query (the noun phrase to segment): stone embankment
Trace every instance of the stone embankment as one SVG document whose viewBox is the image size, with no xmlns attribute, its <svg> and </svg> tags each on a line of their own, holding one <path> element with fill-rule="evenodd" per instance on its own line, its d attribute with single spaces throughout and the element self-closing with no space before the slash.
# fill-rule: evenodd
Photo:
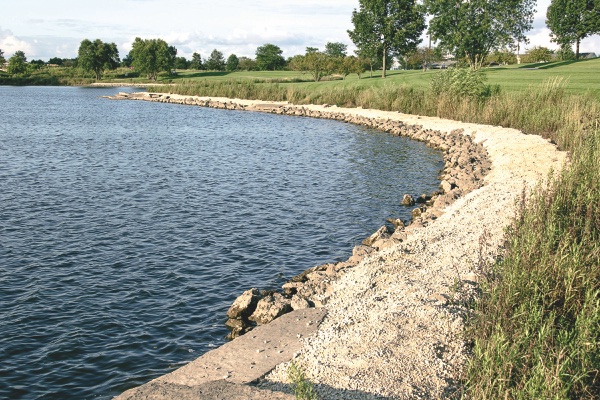
<svg viewBox="0 0 600 400">
<path fill-rule="evenodd" d="M 445 165 L 439 192 L 429 194 L 406 194 L 401 203 L 414 209 L 412 221 L 389 221 L 393 227 L 384 226 L 354 249 L 348 261 L 314 267 L 291 279 L 278 291 L 248 290 L 237 299 L 228 312 L 232 336 L 247 333 L 224 346 L 234 346 L 225 353 L 237 354 L 257 333 L 273 338 L 286 337 L 277 330 L 284 319 L 292 330 L 306 327 L 302 319 L 293 317 L 299 313 L 326 312 L 326 316 L 310 319 L 314 332 L 298 334 L 303 340 L 299 350 L 278 359 L 277 367 L 272 363 L 265 365 L 259 347 L 250 366 L 262 365 L 261 376 L 250 382 L 264 395 L 291 391 L 287 381 L 287 362 L 292 360 L 304 370 L 323 399 L 399 398 L 406 399 L 447 397 L 459 390 L 458 380 L 470 353 L 464 341 L 464 322 L 471 311 L 469 305 L 476 294 L 481 276 L 498 255 L 504 238 L 504 229 L 515 215 L 516 201 L 523 192 L 537 183 L 552 169 L 559 170 L 565 162 L 565 155 L 544 139 L 514 130 L 389 112 L 321 106 L 296 106 L 285 103 L 266 103 L 258 101 L 202 98 L 167 94 L 123 93 L 112 98 L 142 100 L 333 119 L 367 126 L 422 141 L 443 151 Z M 126 393 L 119 398 L 140 398 L 141 394 L 163 393 L 161 398 L 176 398 L 163 384 L 178 385 L 199 389 L 193 381 L 169 377 L 182 375 L 180 370 Z M 206 368 L 222 368 L 201 359 L 214 359 L 210 352 L 194 362 Z M 227 386 L 230 399 L 240 393 L 240 386 Z M 236 383 L 231 377 L 240 373 L 228 373 L 219 389 L 227 382 Z M 241 362 L 237 367 L 246 373 L 249 366 Z M 249 344 L 247 351 L 253 352 L 257 344 Z"/>
</svg>

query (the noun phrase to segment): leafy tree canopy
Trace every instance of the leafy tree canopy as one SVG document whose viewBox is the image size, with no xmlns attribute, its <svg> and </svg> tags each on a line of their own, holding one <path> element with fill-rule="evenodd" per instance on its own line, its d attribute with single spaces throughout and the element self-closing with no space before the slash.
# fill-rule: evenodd
<svg viewBox="0 0 600 400">
<path fill-rule="evenodd" d="M 100 80 L 105 69 L 116 69 L 120 63 L 118 50 L 115 43 L 105 43 L 98 39 L 93 42 L 85 38 L 81 43 L 78 52 L 78 66 L 85 70 L 94 72 L 96 79 Z"/>
<path fill-rule="evenodd" d="M 239 58 L 239 62 L 238 69 L 247 71 L 256 70 L 257 68 L 256 61 L 248 57 L 243 56 Z"/>
<path fill-rule="evenodd" d="M 546 47 L 540 46 L 535 46 L 527 52 L 527 62 L 548 62 L 552 60 L 553 52 Z"/>
<path fill-rule="evenodd" d="M 0 64 L 4 64 L 6 61 L 4 57 L 4 53 L 0 48 Z"/>
<path fill-rule="evenodd" d="M 226 70 L 230 72 L 235 71 L 238 69 L 239 63 L 239 58 L 234 54 L 232 54 L 228 57 L 226 65 Z"/>
<path fill-rule="evenodd" d="M 135 69 L 141 73 L 146 73 L 149 79 L 156 80 L 159 72 L 166 72 L 170 73 L 174 66 L 177 51 L 175 47 L 168 45 L 163 39 L 142 39 L 138 37 L 134 42 L 130 53 L 132 60 L 132 64 Z"/>
<path fill-rule="evenodd" d="M 176 57 L 175 60 L 174 67 L 177 69 L 188 69 L 190 65 L 190 63 L 186 58 L 181 56 L 182 57 Z"/>
<path fill-rule="evenodd" d="M 315 82 L 319 81 L 325 76 L 329 74 L 332 68 L 331 57 L 322 52 L 310 50 L 303 56 L 297 56 L 293 58 L 292 64 L 295 69 L 305 72 L 309 72 L 313 78 Z"/>
<path fill-rule="evenodd" d="M 54 57 L 49 59 L 48 64 L 52 64 L 56 65 L 61 66 L 64 64 L 64 60 L 62 58 L 56 57 Z"/>
<path fill-rule="evenodd" d="M 10 74 L 22 74 L 27 72 L 27 60 L 24 51 L 16 51 L 13 56 L 9 59 L 8 64 L 7 72 Z"/>
<path fill-rule="evenodd" d="M 215 49 L 211 52 L 210 56 L 205 63 L 205 66 L 207 70 L 221 71 L 225 70 L 225 62 L 224 58 L 223 53 Z"/>
<path fill-rule="evenodd" d="M 561 46 L 561 48 L 575 44 L 575 58 L 579 59 L 579 49 L 581 40 L 591 35 L 600 33 L 600 1 L 596 0 L 553 0 L 547 10 L 546 19 L 546 23 L 551 32 L 551 40 Z"/>
<path fill-rule="evenodd" d="M 190 63 L 190 68 L 196 70 L 202 70 L 204 67 L 202 61 L 201 55 L 199 53 L 195 52 L 194 52 L 192 56 L 192 59 Z"/>
<path fill-rule="evenodd" d="M 325 49 L 324 53 L 331 57 L 346 57 L 347 53 L 347 45 L 344 44 L 340 42 L 328 42 L 325 47 Z"/>
<path fill-rule="evenodd" d="M 536 0 L 471 0 L 467 1 L 447 0 L 425 0 L 424 3 L 432 17 L 430 21 L 429 30 L 432 39 L 437 40 L 442 48 L 453 53 L 458 58 L 466 57 L 470 65 L 476 68 L 480 67 L 491 50 L 501 48 L 505 46 L 514 46 L 515 42 L 527 42 L 525 34 L 532 26 Z"/>
<path fill-rule="evenodd" d="M 414 50 L 421 41 L 420 37 L 425 27 L 424 9 L 414 0 L 359 0 L 359 10 L 354 10 L 352 14 L 352 22 L 355 30 L 349 30 L 348 33 L 351 39 L 359 49 L 359 55 L 375 58 L 380 54 L 382 61 L 384 79 L 387 66 L 387 56 L 389 52 L 400 54 L 409 53 Z"/>
<path fill-rule="evenodd" d="M 285 64 L 285 60 L 282 55 L 283 52 L 280 47 L 273 44 L 268 43 L 258 47 L 256 51 L 256 59 L 257 67 L 261 70 L 274 70 L 281 69 Z"/>
</svg>

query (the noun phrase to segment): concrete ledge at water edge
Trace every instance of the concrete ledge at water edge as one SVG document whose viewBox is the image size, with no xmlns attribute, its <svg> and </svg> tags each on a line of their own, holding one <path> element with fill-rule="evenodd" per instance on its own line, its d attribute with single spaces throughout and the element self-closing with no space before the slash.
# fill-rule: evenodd
<svg viewBox="0 0 600 400">
<path fill-rule="evenodd" d="M 224 381 L 235 385 L 216 386 L 220 389 L 232 390 L 231 396 L 222 394 L 217 398 L 254 398 L 252 397 L 232 397 L 247 390 L 243 385 L 255 382 L 280 364 L 292 360 L 296 352 L 300 351 L 303 345 L 303 339 L 315 333 L 326 314 L 326 310 L 322 308 L 313 308 L 293 311 L 278 318 L 268 324 L 259 326 L 250 332 L 207 353 L 186 365 L 168 374 L 162 376 L 142 386 L 128 390 L 114 399 L 120 400 L 159 399 L 177 399 L 181 393 L 193 394 L 205 389 L 208 382 Z M 286 397 L 262 397 L 255 398 L 270 398 L 277 399 Z M 194 397 L 198 398 L 212 398 L 210 397 Z"/>
</svg>

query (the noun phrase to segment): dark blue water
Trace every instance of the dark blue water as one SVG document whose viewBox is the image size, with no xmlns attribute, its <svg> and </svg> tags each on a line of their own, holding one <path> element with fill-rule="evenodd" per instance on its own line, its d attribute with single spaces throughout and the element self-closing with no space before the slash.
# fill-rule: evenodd
<svg viewBox="0 0 600 400">
<path fill-rule="evenodd" d="M 332 121 L 141 102 L 112 102 L 98 96 L 117 93 L 117 89 L 0 87 L 0 398 L 38 399 L 109 398 L 184 364 L 225 341 L 225 311 L 236 296 L 250 287 L 277 288 L 288 278 L 314 265 L 348 258 L 354 245 L 381 226 L 387 217 L 409 218 L 409 210 L 398 205 L 404 193 L 419 194 L 436 190 L 441 155 L 418 143 L 359 127 Z"/>
</svg>

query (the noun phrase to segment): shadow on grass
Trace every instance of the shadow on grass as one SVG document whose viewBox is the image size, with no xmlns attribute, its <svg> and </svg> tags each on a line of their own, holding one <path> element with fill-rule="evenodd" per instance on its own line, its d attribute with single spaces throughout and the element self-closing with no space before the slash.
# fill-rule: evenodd
<svg viewBox="0 0 600 400">
<path fill-rule="evenodd" d="M 540 69 L 540 70 L 566 66 L 577 63 L 581 63 L 593 60 L 594 59 L 584 59 L 582 60 L 570 60 L 554 62 L 546 62 L 530 64 L 526 64 L 518 67 L 518 69 Z"/>
<path fill-rule="evenodd" d="M 207 77 L 205 78 L 216 77 L 222 77 L 226 76 L 230 74 L 230 72 L 220 71 L 200 71 L 191 73 L 184 72 L 180 72 L 176 75 L 169 78 L 176 80 L 180 79 L 201 78 Z"/>
</svg>

